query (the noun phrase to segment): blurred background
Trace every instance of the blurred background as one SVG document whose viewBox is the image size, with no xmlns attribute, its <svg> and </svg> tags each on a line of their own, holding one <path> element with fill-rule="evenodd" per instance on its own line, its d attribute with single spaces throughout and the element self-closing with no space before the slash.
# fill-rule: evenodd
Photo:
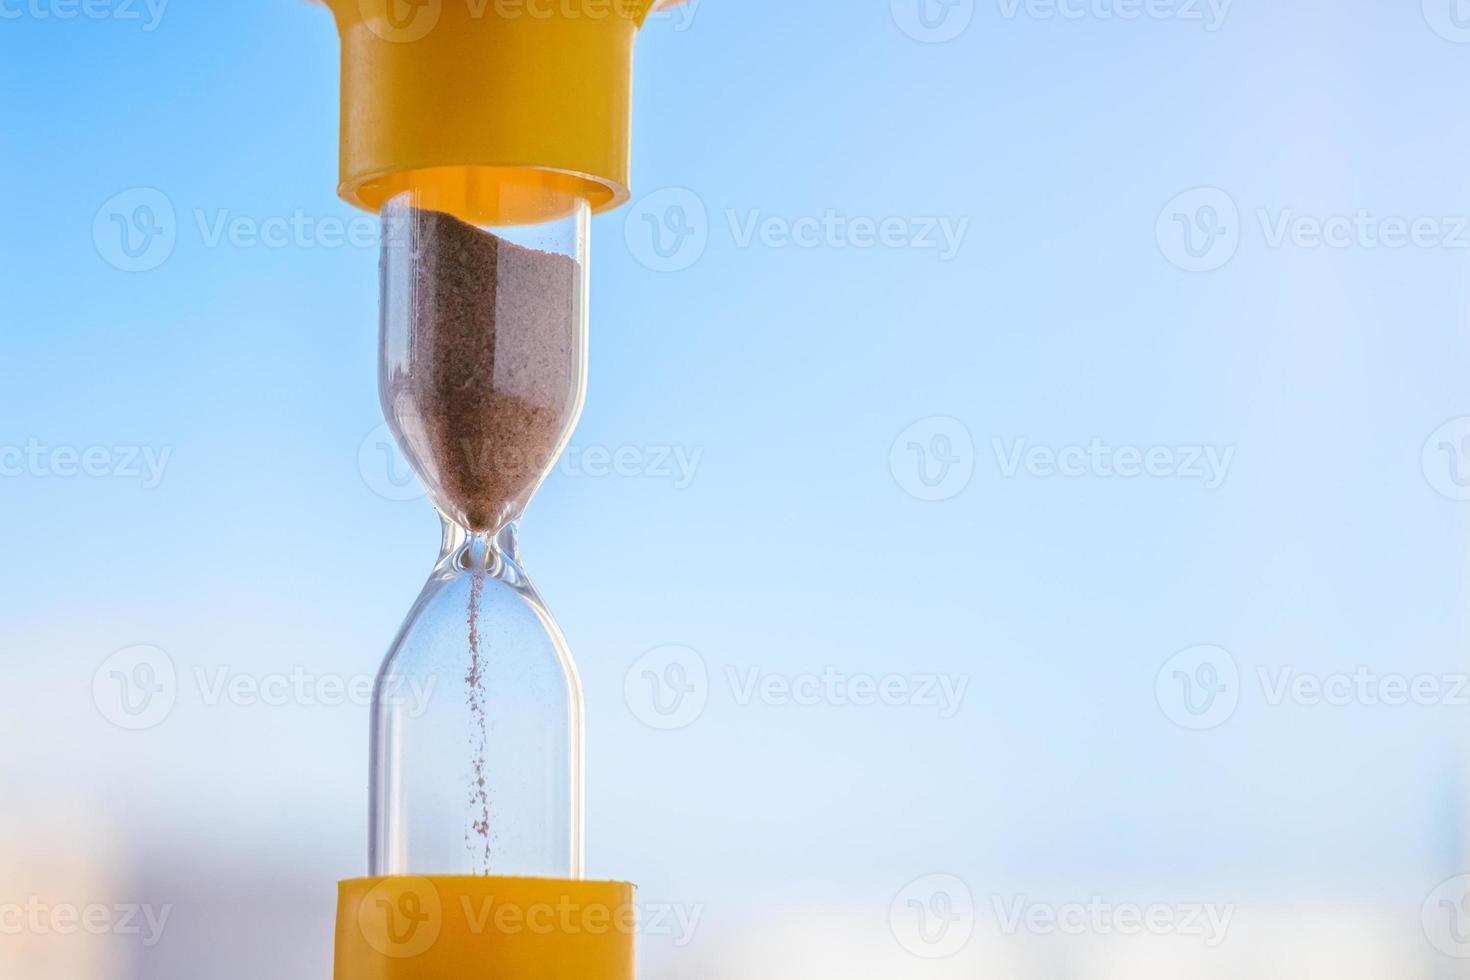
<svg viewBox="0 0 1470 980">
<path fill-rule="evenodd" d="M 589 871 L 641 883 L 643 978 L 1433 978 L 1470 976 L 1470 659 L 1466 655 L 1470 525 L 1470 115 L 1470 11 L 1455 0 L 865 0 L 853 4 L 702 0 L 652 21 L 638 44 L 634 203 L 594 223 L 592 391 L 574 446 L 524 518 L 525 561 L 578 655 L 589 705 Z M 376 397 L 376 223 L 336 200 L 337 46 L 330 16 L 299 1 L 0 0 L 0 179 L 10 192 L 0 235 L 0 652 L 0 974 L 31 980 L 317 979 L 329 975 L 336 882 L 366 868 L 367 686 L 437 554 L 438 521 L 388 444 Z"/>
</svg>

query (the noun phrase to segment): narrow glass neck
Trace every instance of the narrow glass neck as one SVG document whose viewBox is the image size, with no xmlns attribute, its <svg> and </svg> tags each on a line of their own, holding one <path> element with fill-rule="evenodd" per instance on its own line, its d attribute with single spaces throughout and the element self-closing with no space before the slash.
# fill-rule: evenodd
<svg viewBox="0 0 1470 980">
<path fill-rule="evenodd" d="M 518 522 L 511 521 L 495 532 L 472 532 L 453 521 L 441 516 L 442 534 L 439 564 L 461 571 L 477 569 L 493 573 L 507 560 L 519 564 Z"/>
</svg>

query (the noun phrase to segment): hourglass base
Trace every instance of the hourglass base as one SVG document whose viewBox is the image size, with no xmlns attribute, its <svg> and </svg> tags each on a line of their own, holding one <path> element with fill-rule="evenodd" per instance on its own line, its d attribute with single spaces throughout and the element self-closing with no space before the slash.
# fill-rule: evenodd
<svg viewBox="0 0 1470 980">
<path fill-rule="evenodd" d="M 634 980 L 636 911 L 632 884 L 528 878 L 449 877 L 404 877 L 352 879 L 340 883 L 334 980 L 546 980 Z"/>
</svg>

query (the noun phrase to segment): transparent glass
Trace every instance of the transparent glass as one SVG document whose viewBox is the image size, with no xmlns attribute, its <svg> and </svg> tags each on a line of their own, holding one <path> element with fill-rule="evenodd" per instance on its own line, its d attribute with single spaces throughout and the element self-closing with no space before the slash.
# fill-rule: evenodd
<svg viewBox="0 0 1470 980">
<path fill-rule="evenodd" d="M 513 226 L 477 227 L 435 209 L 414 191 L 398 195 L 384 208 L 380 396 L 391 430 L 444 520 L 440 557 L 390 650 L 377 680 L 373 710 L 370 863 L 372 875 L 496 875 L 577 878 L 583 874 L 583 713 L 578 675 L 563 636 L 521 566 L 516 539 L 518 518 L 565 447 L 582 408 L 586 380 L 589 210 L 585 202 L 547 190 L 532 211 L 540 219 Z M 516 205 L 524 210 L 526 191 L 521 187 Z"/>
</svg>

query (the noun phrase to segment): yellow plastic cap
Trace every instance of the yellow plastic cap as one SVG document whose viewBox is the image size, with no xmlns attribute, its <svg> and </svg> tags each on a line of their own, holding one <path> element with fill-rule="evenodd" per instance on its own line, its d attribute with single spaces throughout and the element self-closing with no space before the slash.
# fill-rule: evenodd
<svg viewBox="0 0 1470 980">
<path fill-rule="evenodd" d="M 651 10 L 675 5 L 664 0 L 324 0 L 335 16 L 342 43 L 340 195 L 353 205 L 375 212 L 400 191 L 416 191 L 419 203 L 480 224 L 520 223 L 551 216 L 546 210 L 569 195 L 587 201 L 595 212 L 615 207 L 629 197 L 632 56 L 637 31 Z"/>
<path fill-rule="evenodd" d="M 634 980 L 636 914 L 633 886 L 625 883 L 517 878 L 465 877 L 391 877 L 348 880 L 340 884 L 334 980 Z"/>
</svg>

